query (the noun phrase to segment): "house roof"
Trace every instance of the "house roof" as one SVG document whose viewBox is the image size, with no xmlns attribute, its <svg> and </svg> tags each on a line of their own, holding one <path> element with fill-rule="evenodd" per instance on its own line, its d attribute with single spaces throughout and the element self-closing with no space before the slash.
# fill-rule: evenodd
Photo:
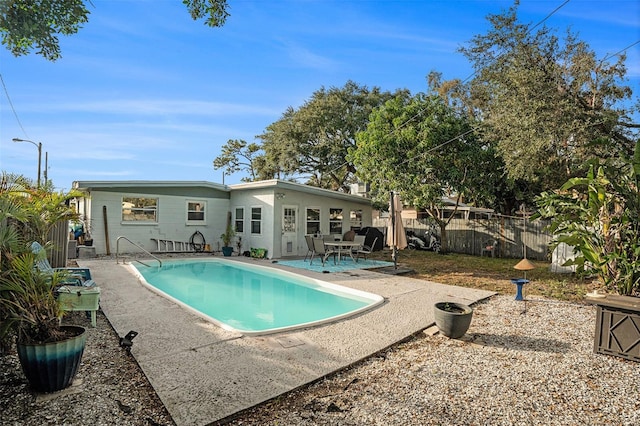
<svg viewBox="0 0 640 426">
<path fill-rule="evenodd" d="M 131 188 L 148 187 L 152 188 L 169 187 L 204 187 L 227 192 L 231 192 L 228 186 L 206 181 L 157 181 L 135 180 L 131 180 L 129 181 L 74 181 L 72 185 L 73 188 L 79 190 L 103 189 L 122 188 Z"/>
<path fill-rule="evenodd" d="M 276 189 L 296 191 L 316 195 L 345 200 L 370 205 L 372 200 L 360 196 L 311 186 L 277 179 L 273 179 L 271 180 L 267 180 L 229 185 L 229 188 L 233 191 L 270 188 Z"/>
<path fill-rule="evenodd" d="M 161 188 L 192 188 L 196 187 L 212 189 L 220 191 L 229 192 L 258 189 L 287 190 L 294 191 L 364 204 L 370 205 L 371 201 L 367 198 L 359 196 L 310 186 L 293 182 L 276 179 L 267 180 L 229 185 L 225 185 L 204 181 L 147 181 L 141 180 L 119 181 L 74 181 L 72 187 L 82 191 L 116 189 L 120 188 L 125 189 L 148 188 L 158 189 Z"/>
</svg>

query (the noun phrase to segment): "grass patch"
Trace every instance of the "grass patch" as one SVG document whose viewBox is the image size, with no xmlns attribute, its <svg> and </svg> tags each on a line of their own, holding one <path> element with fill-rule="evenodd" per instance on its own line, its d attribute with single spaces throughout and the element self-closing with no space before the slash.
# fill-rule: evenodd
<svg viewBox="0 0 640 426">
<path fill-rule="evenodd" d="M 454 253 L 444 255 L 427 251 L 401 250 L 398 257 L 398 265 L 415 271 L 412 277 L 441 283 L 494 291 L 500 294 L 515 294 L 516 289 L 510 280 L 514 278 L 523 278 L 523 272 L 512 269 L 521 259 L 481 257 Z M 597 283 L 577 277 L 573 274 L 560 274 L 550 272 L 550 262 L 532 261 L 537 268 L 527 272 L 526 276 L 531 282 L 525 286 L 525 294 L 542 296 L 559 300 L 576 301 L 583 301 L 584 295 L 597 288 L 602 289 Z M 370 257 L 381 260 L 391 261 L 391 252 L 386 249 L 382 251 L 373 253 Z"/>
</svg>

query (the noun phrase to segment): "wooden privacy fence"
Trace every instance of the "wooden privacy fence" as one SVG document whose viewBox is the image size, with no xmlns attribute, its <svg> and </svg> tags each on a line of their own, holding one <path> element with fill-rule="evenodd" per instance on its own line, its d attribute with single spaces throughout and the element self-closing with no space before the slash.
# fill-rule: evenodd
<svg viewBox="0 0 640 426">
<path fill-rule="evenodd" d="M 521 218 L 499 216 L 491 219 L 452 219 L 446 229 L 448 248 L 450 252 L 460 253 L 481 256 L 483 248 L 492 245 L 497 240 L 496 257 L 519 258 L 526 257 L 533 260 L 550 260 L 549 245 L 553 237 L 544 230 L 550 222 L 541 220 L 532 221 Z M 433 230 L 440 237 L 440 229 L 431 219 L 403 219 L 404 230 L 410 230 L 421 236 Z M 386 218 L 373 219 L 373 226 L 386 231 L 390 219 Z"/>
<path fill-rule="evenodd" d="M 68 221 L 61 221 L 53 226 L 47 237 L 48 241 L 52 242 L 53 246 L 51 250 L 47 252 L 49 261 L 52 267 L 65 267 L 68 259 L 67 247 L 69 238 L 68 235 Z M 18 227 L 22 225 L 17 224 L 17 221 L 13 220 L 13 222 L 9 222 L 11 227 Z M 17 232 L 22 232 L 19 228 Z M 5 219 L 9 221 L 13 219 Z"/>
<path fill-rule="evenodd" d="M 48 237 L 53 244 L 53 248 L 49 254 L 49 260 L 52 267 L 66 267 L 68 258 L 69 225 L 69 221 L 61 221 L 54 226 L 50 232 Z"/>
</svg>

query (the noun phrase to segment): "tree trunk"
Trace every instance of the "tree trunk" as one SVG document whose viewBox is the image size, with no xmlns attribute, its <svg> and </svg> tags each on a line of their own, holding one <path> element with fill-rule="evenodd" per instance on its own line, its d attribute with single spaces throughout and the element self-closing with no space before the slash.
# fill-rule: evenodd
<svg viewBox="0 0 640 426">
<path fill-rule="evenodd" d="M 440 228 L 440 240 L 441 246 L 440 253 L 441 253 L 445 254 L 449 252 L 448 245 L 446 230 L 446 228 L 449 222 L 447 221 L 438 221 Z"/>
</svg>

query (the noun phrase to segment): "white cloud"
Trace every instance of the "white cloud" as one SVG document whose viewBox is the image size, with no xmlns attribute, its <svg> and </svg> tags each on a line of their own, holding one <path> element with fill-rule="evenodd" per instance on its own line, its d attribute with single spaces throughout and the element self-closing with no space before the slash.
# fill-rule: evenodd
<svg viewBox="0 0 640 426">
<path fill-rule="evenodd" d="M 333 70 L 337 68 L 338 63 L 327 57 L 317 54 L 306 48 L 294 42 L 284 41 L 283 44 L 290 59 L 297 64 L 307 68 L 317 69 L 325 71 Z"/>
</svg>

